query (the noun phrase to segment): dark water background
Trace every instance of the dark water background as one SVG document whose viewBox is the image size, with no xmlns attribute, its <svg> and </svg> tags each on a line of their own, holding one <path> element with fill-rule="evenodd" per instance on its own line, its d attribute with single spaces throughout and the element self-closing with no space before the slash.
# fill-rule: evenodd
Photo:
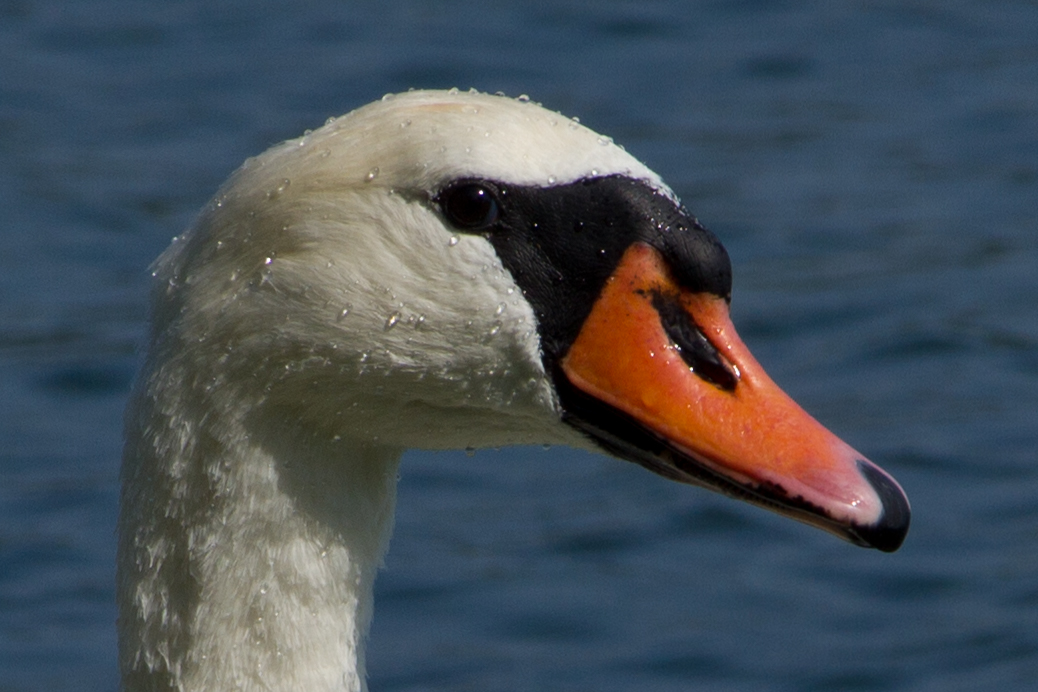
<svg viewBox="0 0 1038 692">
<path fill-rule="evenodd" d="M 736 266 L 734 312 L 741 334 L 773 376 L 820 419 L 899 478 L 913 499 L 914 525 L 904 548 L 893 556 L 857 549 L 814 530 L 699 490 L 668 483 L 632 465 L 561 449 L 407 455 L 404 461 L 396 535 L 378 589 L 369 665 L 373 690 L 745 691 L 749 692 L 1038 690 L 1038 6 L 1033 2 L 421 2 L 209 2 L 118 0 L 0 0 L 0 692 L 116 689 L 113 565 L 121 413 L 144 327 L 147 266 L 243 158 L 393 90 L 454 86 L 529 95 L 611 136 L 663 175 L 703 221 L 724 238 Z"/>
</svg>

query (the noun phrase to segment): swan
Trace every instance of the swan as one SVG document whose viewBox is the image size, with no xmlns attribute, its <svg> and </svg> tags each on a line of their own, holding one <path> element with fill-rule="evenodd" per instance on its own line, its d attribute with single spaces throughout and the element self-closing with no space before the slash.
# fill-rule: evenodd
<svg viewBox="0 0 1038 692">
<path fill-rule="evenodd" d="M 373 582 L 392 530 L 399 458 L 405 448 L 452 449 L 539 443 L 605 451 L 674 480 L 710 488 L 822 528 L 859 545 L 896 551 L 908 530 L 910 506 L 897 482 L 811 418 L 771 382 L 740 340 L 729 318 L 731 266 L 723 246 L 682 205 L 661 178 L 609 139 L 531 101 L 453 90 L 389 95 L 245 162 L 153 266 L 151 326 L 142 367 L 127 408 L 118 540 L 119 661 L 124 690 L 365 690 L 364 641 L 373 610 Z"/>
</svg>

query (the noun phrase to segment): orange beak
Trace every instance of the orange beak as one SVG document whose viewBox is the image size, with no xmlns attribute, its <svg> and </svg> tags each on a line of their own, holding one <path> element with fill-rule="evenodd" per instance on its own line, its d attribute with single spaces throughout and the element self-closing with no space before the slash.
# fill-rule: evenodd
<svg viewBox="0 0 1038 692">
<path fill-rule="evenodd" d="M 559 366 L 571 385 L 580 392 L 604 403 L 653 436 L 661 446 L 637 461 L 670 478 L 718 490 L 822 528 L 858 544 L 893 552 L 901 545 L 908 530 L 910 511 L 906 495 L 894 480 L 806 413 L 768 377 L 735 332 L 725 299 L 708 294 L 691 293 L 678 287 L 659 251 L 640 241 L 629 246 Z M 675 332 L 695 335 L 692 341 L 675 337 Z"/>
</svg>

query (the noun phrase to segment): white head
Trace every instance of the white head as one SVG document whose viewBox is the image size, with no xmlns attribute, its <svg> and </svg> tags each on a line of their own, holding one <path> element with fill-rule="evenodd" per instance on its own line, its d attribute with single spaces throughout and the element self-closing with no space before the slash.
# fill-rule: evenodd
<svg viewBox="0 0 1038 692">
<path fill-rule="evenodd" d="M 569 428 L 560 426 L 556 400 L 541 359 L 536 319 L 528 302 L 486 238 L 449 228 L 431 200 L 438 190 L 458 178 L 484 178 L 549 188 L 585 178 L 619 174 L 643 181 L 673 197 L 655 174 L 615 144 L 572 120 L 532 103 L 483 94 L 417 91 L 384 98 L 245 162 L 206 208 L 194 228 L 176 241 L 156 263 L 156 339 L 162 344 L 167 332 L 192 345 L 194 367 L 220 382 L 261 388 L 250 395 L 276 404 L 279 416 L 295 417 L 330 436 L 339 435 L 404 446 L 453 448 L 540 442 L 581 442 Z M 262 367 L 262 378 L 229 375 Z"/>
</svg>

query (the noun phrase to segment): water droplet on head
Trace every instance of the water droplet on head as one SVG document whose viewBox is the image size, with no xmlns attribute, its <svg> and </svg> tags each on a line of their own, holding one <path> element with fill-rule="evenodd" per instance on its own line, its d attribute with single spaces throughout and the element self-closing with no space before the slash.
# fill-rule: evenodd
<svg viewBox="0 0 1038 692">
<path fill-rule="evenodd" d="M 555 184 L 557 179 L 554 175 L 550 175 L 547 179 L 548 184 L 551 185 Z"/>
<path fill-rule="evenodd" d="M 495 311 L 495 316 L 499 316 L 503 314 L 507 307 L 506 303 L 502 302 L 503 303 L 499 303 Z"/>
<path fill-rule="evenodd" d="M 401 318 L 401 314 L 398 312 L 394 312 L 387 318 L 383 328 L 387 331 L 393 328 L 399 322 Z"/>
<path fill-rule="evenodd" d="M 522 102 L 528 102 L 530 101 L 530 97 L 526 94 L 520 94 L 516 99 L 517 101 Z"/>
<path fill-rule="evenodd" d="M 450 246 L 454 246 L 458 244 L 459 240 L 458 236 L 451 235 L 448 241 L 448 245 Z"/>
<path fill-rule="evenodd" d="M 365 178 L 365 182 L 370 182 L 379 176 L 380 168 L 376 166 L 369 170 Z"/>
<path fill-rule="evenodd" d="M 381 100 L 384 101 L 389 101 L 395 98 L 395 94 L 391 93 L 388 93 L 384 94 Z"/>
<path fill-rule="evenodd" d="M 337 316 L 337 320 L 340 321 L 346 317 L 347 317 L 351 310 L 352 306 L 348 304 L 343 307 L 340 311 Z"/>
<path fill-rule="evenodd" d="M 456 87 L 451 87 L 453 88 L 449 89 L 447 93 L 450 95 L 455 95 L 459 94 L 459 89 Z"/>
<path fill-rule="evenodd" d="M 268 199 L 274 199 L 281 195 L 290 185 L 291 181 L 287 178 L 285 178 L 272 190 L 270 190 L 267 194 Z"/>
</svg>

